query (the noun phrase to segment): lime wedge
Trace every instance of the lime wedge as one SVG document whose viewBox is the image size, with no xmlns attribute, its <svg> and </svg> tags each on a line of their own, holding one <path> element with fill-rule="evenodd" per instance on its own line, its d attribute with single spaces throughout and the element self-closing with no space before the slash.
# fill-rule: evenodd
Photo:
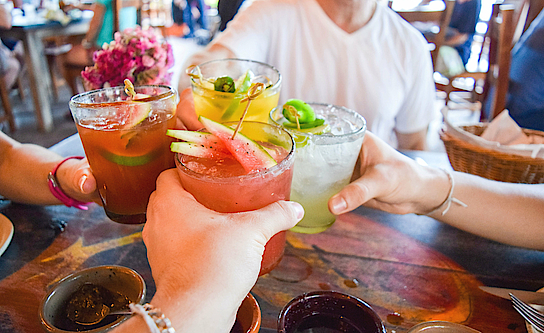
<svg viewBox="0 0 544 333">
<path fill-rule="evenodd" d="M 109 161 L 123 166 L 138 166 L 146 164 L 156 158 L 159 152 L 154 151 L 147 154 L 136 156 L 127 156 L 119 155 L 105 150 L 100 154 Z"/>
</svg>

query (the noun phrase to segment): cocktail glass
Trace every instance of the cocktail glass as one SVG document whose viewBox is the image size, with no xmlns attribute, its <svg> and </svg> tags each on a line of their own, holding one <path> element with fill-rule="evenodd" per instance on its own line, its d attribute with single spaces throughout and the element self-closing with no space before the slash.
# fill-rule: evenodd
<svg viewBox="0 0 544 333">
<path fill-rule="evenodd" d="M 278 164 L 268 169 L 248 174 L 243 169 L 241 165 L 232 159 L 220 160 L 209 158 L 200 158 L 177 154 L 175 159 L 178 172 L 184 188 L 194 196 L 201 204 L 215 211 L 228 213 L 249 211 L 261 208 L 279 200 L 289 200 L 293 173 L 294 150 L 295 148 L 293 138 L 286 131 L 279 127 L 264 123 L 243 121 L 240 132 L 262 145 L 275 151 Z M 276 267 L 283 255 L 287 233 L 283 231 L 273 236 L 266 245 L 261 266 L 260 275 L 266 274 Z M 235 128 L 238 123 L 232 122 L 224 124 Z"/>
<path fill-rule="evenodd" d="M 269 112 L 277 105 L 280 93 L 282 77 L 278 70 L 271 66 L 264 63 L 249 60 L 237 59 L 222 59 L 207 62 L 197 66 L 190 70 L 191 82 L 195 108 L 197 116 L 201 115 L 217 122 L 239 121 L 247 104 L 240 101 L 247 95 L 249 84 L 243 85 L 242 83 L 248 72 L 254 74 L 250 84 L 261 82 L 265 84 L 265 90 L 255 99 L 250 104 L 245 120 L 252 121 L 267 122 Z M 236 82 L 236 91 L 232 93 L 215 91 L 213 81 L 219 77 L 229 76 Z"/>
<path fill-rule="evenodd" d="M 126 94 L 123 86 L 119 86 L 86 92 L 72 97 L 69 104 L 87 157 L 92 171 L 97 181 L 97 187 L 107 216 L 112 220 L 120 223 L 131 224 L 144 223 L 147 204 L 150 195 L 155 189 L 156 178 L 165 169 L 174 167 L 174 155 L 170 150 L 171 138 L 165 135 L 168 128 L 174 128 L 177 97 L 175 90 L 167 86 L 143 86 L 135 87 L 136 93 L 150 96 L 136 101 L 131 101 Z M 137 113 L 139 118 L 135 120 Z"/>
<path fill-rule="evenodd" d="M 328 104 L 308 103 L 314 110 L 318 118 L 323 118 L 328 126 L 323 126 L 307 129 L 286 128 L 293 136 L 296 142 L 295 167 L 291 191 L 291 200 L 301 203 L 305 210 L 305 217 L 291 230 L 302 233 L 318 233 L 326 230 L 334 223 L 336 218 L 328 209 L 328 199 L 349 183 L 359 154 L 366 130 L 366 121 L 360 114 L 347 108 Z M 287 121 L 282 114 L 282 108 L 279 107 L 270 112 L 270 119 L 274 124 L 282 125 Z"/>
</svg>

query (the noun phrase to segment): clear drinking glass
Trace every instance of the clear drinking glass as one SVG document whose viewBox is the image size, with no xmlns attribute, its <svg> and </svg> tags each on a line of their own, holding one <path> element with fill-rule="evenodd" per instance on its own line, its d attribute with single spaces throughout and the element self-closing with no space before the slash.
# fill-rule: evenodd
<svg viewBox="0 0 544 333">
<path fill-rule="evenodd" d="M 97 187 L 107 216 L 114 221 L 129 224 L 144 223 L 148 199 L 155 186 L 156 179 L 163 170 L 174 167 L 174 155 L 170 150 L 170 144 L 174 140 L 166 135 L 167 129 L 174 128 L 177 94 L 173 88 L 166 86 L 140 86 L 135 88 L 136 94 L 144 94 L 150 97 L 131 101 L 126 94 L 123 86 L 119 86 L 82 93 L 71 98 L 69 105 L 92 171 L 97 181 Z"/>
<path fill-rule="evenodd" d="M 245 78 L 252 84 L 259 82 L 264 83 L 266 89 L 255 99 L 250 104 L 245 120 L 252 121 L 268 122 L 268 114 L 277 104 L 279 99 L 282 77 L 279 71 L 273 67 L 264 63 L 241 59 L 223 59 L 206 62 L 193 68 L 190 72 L 195 109 L 197 116 L 201 115 L 217 122 L 238 121 L 241 117 L 247 104 L 240 101 L 246 96 L 250 84 L 242 84 Z M 213 81 L 222 76 L 229 76 L 235 81 L 236 91 L 232 93 L 215 91 Z M 255 75 L 252 77 L 246 76 L 248 72 Z M 201 76 L 201 79 L 195 77 Z"/>
<path fill-rule="evenodd" d="M 266 147 L 276 151 L 278 164 L 268 169 L 247 174 L 238 163 L 234 164 L 212 158 L 202 158 L 190 157 L 177 153 L 175 159 L 177 168 L 183 187 L 205 206 L 213 210 L 227 213 L 248 211 L 258 209 L 279 200 L 289 200 L 293 173 L 294 150 L 295 148 L 293 139 L 288 132 L 279 127 L 264 123 L 244 121 L 240 129 L 241 133 Z M 277 266 L 283 255 L 287 233 L 283 231 L 273 236 L 266 245 L 261 266 L 260 276 L 267 273 Z M 224 123 L 234 128 L 238 123 Z"/>
<path fill-rule="evenodd" d="M 358 113 L 344 107 L 326 104 L 314 103 L 308 103 L 314 110 L 317 117 L 325 119 L 325 125 L 314 128 L 306 129 L 287 128 L 283 125 L 286 121 L 282 114 L 282 108 L 279 107 L 270 112 L 270 120 L 274 123 L 282 126 L 292 134 L 296 143 L 295 168 L 291 190 L 291 200 L 301 203 L 305 210 L 305 217 L 291 230 L 302 233 L 318 233 L 327 229 L 334 223 L 336 218 L 328 209 L 328 199 L 349 183 L 359 154 L 366 130 L 366 120 Z"/>
</svg>

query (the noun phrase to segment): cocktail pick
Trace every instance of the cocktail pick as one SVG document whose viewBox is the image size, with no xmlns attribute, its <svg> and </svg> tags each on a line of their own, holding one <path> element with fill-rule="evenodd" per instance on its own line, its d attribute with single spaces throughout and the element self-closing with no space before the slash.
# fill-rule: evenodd
<svg viewBox="0 0 544 333">
<path fill-rule="evenodd" d="M 243 98 L 239 103 L 246 102 L 247 100 L 247 104 L 243 113 L 232 136 L 232 139 L 234 139 L 246 115 L 250 105 L 251 101 L 256 98 L 264 91 L 265 87 L 264 83 L 259 82 L 255 84 L 247 91 L 247 96 Z"/>
<path fill-rule="evenodd" d="M 135 99 L 136 95 L 136 93 L 134 87 L 132 83 L 129 79 L 125 79 L 124 81 L 125 87 L 124 91 L 131 99 Z"/>
<path fill-rule="evenodd" d="M 188 67 L 187 67 L 185 71 L 188 76 L 194 79 L 198 79 L 201 83 L 203 81 L 202 72 L 201 74 L 200 68 L 196 65 L 192 65 Z M 192 71 L 195 67 L 198 73 L 199 74 L 196 74 L 192 73 Z"/>
<path fill-rule="evenodd" d="M 299 120 L 300 116 L 297 110 L 294 106 L 290 105 L 284 105 L 283 108 L 285 109 L 295 118 L 297 126 L 297 129 L 300 130 L 300 124 Z"/>
</svg>

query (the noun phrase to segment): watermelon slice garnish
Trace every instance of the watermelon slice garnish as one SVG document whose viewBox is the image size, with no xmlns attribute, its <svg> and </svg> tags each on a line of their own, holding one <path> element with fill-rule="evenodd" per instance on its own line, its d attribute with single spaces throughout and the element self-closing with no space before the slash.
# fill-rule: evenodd
<svg viewBox="0 0 544 333">
<path fill-rule="evenodd" d="M 198 118 L 204 126 L 211 133 L 180 130 L 168 130 L 167 135 L 185 141 L 181 142 L 175 142 L 171 144 L 171 151 L 202 158 L 235 158 L 249 174 L 273 167 L 277 163 L 270 153 L 259 144 L 241 133 L 238 132 L 233 140 L 234 129 L 213 121 L 202 116 Z"/>
<path fill-rule="evenodd" d="M 234 129 L 206 118 L 200 115 L 199 120 L 209 132 L 221 140 L 226 147 L 230 152 L 238 161 L 248 173 L 261 171 L 275 166 L 277 163 L 267 151 L 261 145 L 239 132 L 238 132 L 233 139 Z"/>
</svg>

